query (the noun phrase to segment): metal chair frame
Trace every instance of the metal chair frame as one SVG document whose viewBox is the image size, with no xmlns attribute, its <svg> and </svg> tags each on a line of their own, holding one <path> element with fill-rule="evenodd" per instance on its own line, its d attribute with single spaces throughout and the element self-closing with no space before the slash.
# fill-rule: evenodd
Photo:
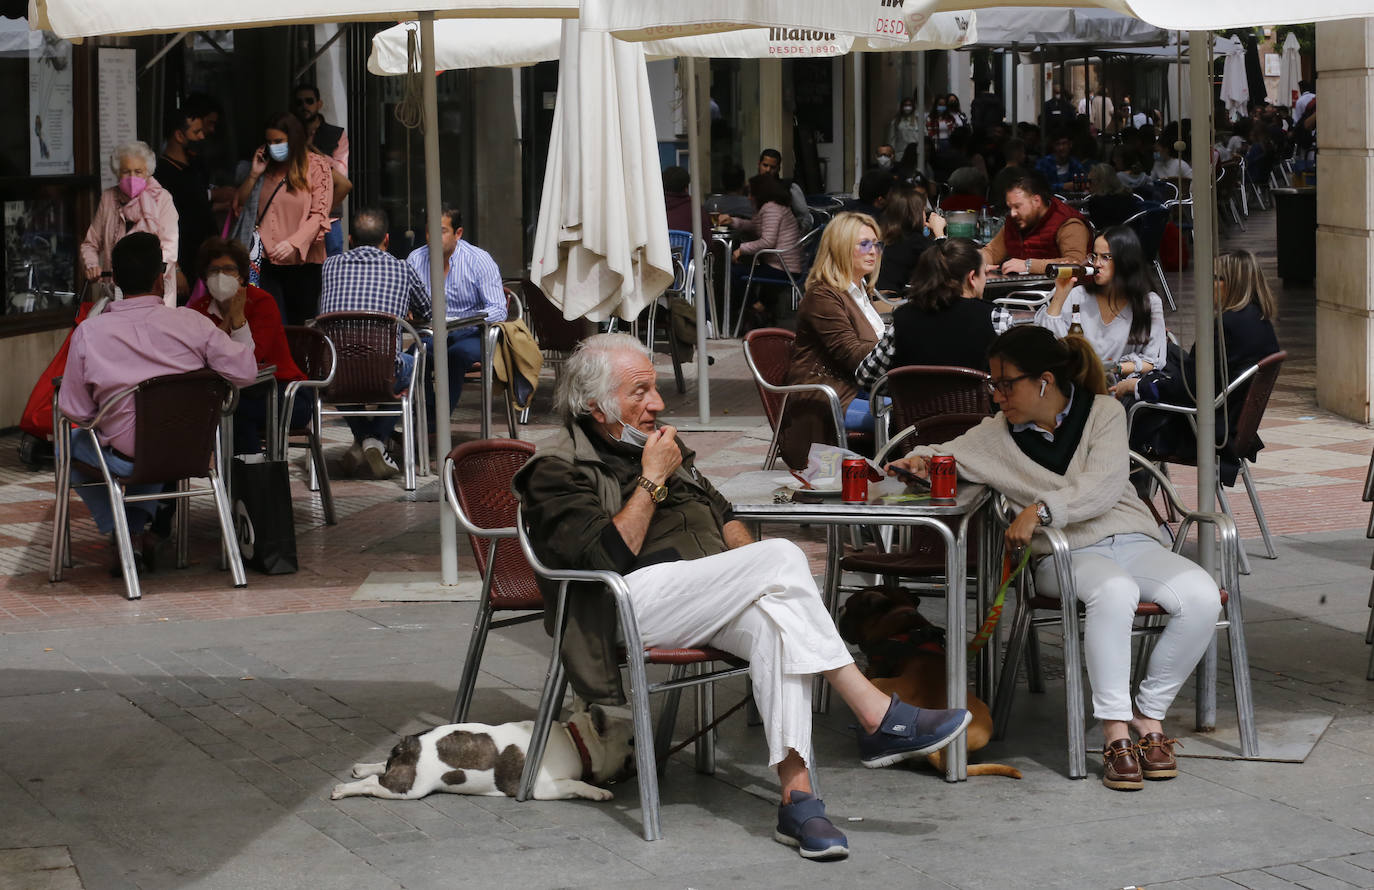
<svg viewBox="0 0 1374 890">
<path fill-rule="evenodd" d="M 1048 541 L 1061 595 L 1055 617 L 1035 618 L 1033 612 L 1053 608 L 1035 596 L 1029 572 L 1023 575 L 993 707 L 994 739 L 1003 737 L 1009 719 L 1017 674 L 1023 655 L 1031 656 L 1030 685 L 1033 692 L 1044 690 L 1039 675 L 1035 628 L 1057 621 L 1061 625 L 1066 681 L 1067 742 L 1070 778 L 1086 778 L 1086 735 L 1079 602 L 1073 577 L 1071 552 L 1062 529 L 1041 526 L 1034 531 Z M 1208 545 L 1220 548 L 1220 586 L 1223 592 L 1223 615 L 1215 626 L 1227 629 L 1242 757 L 1255 757 L 1258 752 L 1258 734 L 1254 723 L 1252 695 L 1244 630 L 1238 567 L 1239 539 L 1233 519 L 1224 513 L 1188 511 L 1167 477 L 1142 455 L 1130 452 L 1132 466 L 1151 475 L 1182 517 L 1172 548 L 1176 554 L 1185 546 L 1192 525 L 1199 526 L 1199 547 L 1203 546 L 1200 529 L 1205 524 L 1216 530 Z M 1201 730 L 1215 727 L 1216 706 L 1217 650 L 1215 637 L 1196 672 L 1196 723 Z M 1132 636 L 1156 635 L 1163 630 L 1161 610 L 1147 602 L 1136 612 L 1146 623 L 1133 628 Z M 997 511 L 1003 528 L 1009 523 L 1008 509 Z M 1147 651 L 1142 647 L 1137 662 L 1137 672 L 1142 668 Z"/>
<path fill-rule="evenodd" d="M 506 605 L 494 603 L 491 591 L 495 580 L 498 550 L 503 543 L 516 538 L 515 512 L 513 508 L 510 527 L 488 528 L 477 525 L 466 512 L 455 479 L 458 460 L 464 459 L 469 452 L 486 452 L 502 448 L 512 451 L 522 451 L 530 458 L 535 452 L 533 444 L 518 440 L 484 440 L 459 445 L 444 461 L 442 478 L 448 506 L 452 511 L 460 528 L 467 533 L 479 568 L 485 560 L 477 618 L 474 622 L 452 710 L 451 723 L 461 723 L 467 720 L 486 640 L 490 630 L 529 622 L 543 617 L 544 609 L 533 571 L 526 566 L 528 577 L 519 579 L 523 586 L 527 580 L 531 596 L 539 596 L 540 604 L 538 609 L 513 609 Z M 497 610 L 521 613 L 512 617 L 493 620 Z M 488 542 L 484 553 L 478 549 L 482 541 Z"/>
<path fill-rule="evenodd" d="M 768 470 L 774 466 L 780 451 L 780 432 L 789 394 L 804 392 L 817 392 L 823 394 L 828 400 L 836 432 L 835 443 L 843 448 L 848 439 L 844 423 L 844 415 L 838 395 L 833 388 L 826 384 L 776 384 L 766 379 L 760 370 L 752 353 L 753 341 L 763 337 L 790 337 L 789 354 L 796 334 L 783 328 L 761 328 L 749 332 L 742 344 L 746 362 L 760 391 L 761 398 L 764 402 L 765 414 L 769 414 L 766 394 L 780 395 L 782 399 L 778 408 L 776 421 L 769 415 L 773 428 L 769 449 L 763 463 L 763 469 Z"/>
<path fill-rule="evenodd" d="M 312 424 L 305 432 L 307 440 L 304 446 L 310 448 L 309 477 L 309 489 L 320 493 L 322 507 L 328 526 L 337 524 L 336 515 L 321 436 L 323 421 L 321 413 L 320 393 L 333 382 L 337 361 L 337 352 L 332 341 L 322 332 L 310 326 L 286 326 L 287 335 L 319 336 L 327 347 L 329 371 L 324 378 L 311 378 L 288 382 L 283 398 L 280 428 L 281 439 L 277 454 L 284 455 L 288 453 L 292 431 L 289 426 L 297 396 L 302 395 L 312 400 Z"/>
<path fill-rule="evenodd" d="M 1166 276 L 1159 258 L 1159 250 L 1163 235 L 1161 230 L 1160 239 L 1155 243 L 1153 253 L 1149 261 L 1160 285 L 1164 299 L 1168 306 L 1170 311 L 1176 312 L 1178 308 L 1167 281 Z M 1152 207 L 1140 210 L 1123 221 L 1123 225 L 1131 226 L 1139 236 L 1140 230 L 1134 224 L 1138 220 L 1144 220 L 1152 214 L 1163 214 L 1167 227 L 1168 207 L 1161 204 L 1159 207 Z"/>
<path fill-rule="evenodd" d="M 238 401 L 239 388 L 210 370 L 150 378 L 114 393 L 99 408 L 91 420 L 81 424 L 60 411 L 56 390 L 53 397 L 54 442 L 56 446 L 55 499 L 49 579 L 54 583 L 62 580 L 63 568 L 72 565 L 70 549 L 70 493 L 73 487 L 104 485 L 111 501 L 115 541 L 118 547 L 127 600 L 141 599 L 141 589 L 135 565 L 132 541 L 124 505 L 130 502 L 181 500 L 201 496 L 213 496 L 224 548 L 234 587 L 241 588 L 247 584 L 223 476 L 226 458 L 218 436 L 213 437 L 212 457 L 206 470 L 210 488 L 191 488 L 186 479 L 177 480 L 178 490 L 134 495 L 125 493 L 123 481 L 111 473 L 102 449 L 96 449 L 97 467 L 104 480 L 72 486 L 72 430 L 88 430 L 93 436 L 105 415 L 115 406 L 129 398 L 134 398 L 163 383 L 198 374 L 212 374 L 229 389 L 219 408 L 220 419 L 233 413 Z M 188 566 L 188 510 L 181 504 L 176 515 L 178 569 Z"/>
<path fill-rule="evenodd" d="M 674 665 L 667 681 L 649 683 L 645 664 L 655 663 L 652 651 L 644 647 L 625 578 L 615 572 L 550 568 L 540 561 L 534 552 L 519 511 L 515 527 L 521 549 L 537 577 L 558 583 L 555 629 L 552 652 L 526 756 L 518 801 L 531 798 L 552 723 L 565 696 L 567 681 L 561 658 L 562 639 L 567 625 L 566 601 L 569 582 L 601 583 L 614 597 L 620 633 L 627 653 L 643 653 L 625 660 L 630 682 L 628 696 L 633 721 L 643 836 L 647 842 L 662 838 L 657 759 L 667 754 L 682 689 L 697 686 L 697 730 L 714 720 L 713 682 L 746 674 L 749 667 L 734 657 L 713 649 L 675 650 L 662 662 Z M 697 771 L 711 775 L 715 768 L 713 732 L 705 732 L 695 741 Z M 648 705 L 651 694 L 668 693 L 655 735 Z M 712 662 L 727 659 L 725 668 L 710 669 Z M 686 674 L 688 666 L 696 668 L 696 673 Z"/>
<path fill-rule="evenodd" d="M 763 268 L 774 274 L 781 272 L 785 278 L 771 278 L 757 276 L 760 263 L 763 258 L 770 255 L 781 257 L 786 251 L 780 248 L 760 249 L 753 254 L 749 273 L 746 278 L 744 291 L 741 297 L 740 311 L 734 330 L 734 336 L 739 337 L 742 329 L 744 317 L 749 305 L 748 297 L 756 279 L 761 283 L 778 285 L 787 284 L 791 290 L 791 306 L 794 311 L 799 304 L 803 293 L 803 288 L 799 281 L 804 283 L 810 264 L 803 258 L 803 268 L 794 273 L 786 267 L 785 260 L 781 269 L 767 264 Z M 818 241 L 825 225 L 817 225 L 802 236 L 797 245 L 805 254 L 810 251 L 812 243 Z"/>
<path fill-rule="evenodd" d="M 1236 453 L 1240 466 L 1240 474 L 1262 535 L 1267 558 L 1276 560 L 1277 556 L 1258 494 L 1249 467 L 1250 460 Z M 1281 366 L 1288 354 L 1284 351 L 1280 351 L 1247 368 L 1233 380 L 1216 397 L 1213 404 L 1213 411 L 1220 410 L 1230 397 L 1265 370 L 1277 363 Z M 1195 437 L 1197 433 L 1196 419 L 1198 410 L 1195 406 L 1189 406 L 1139 401 L 1128 410 L 1128 431 L 1132 426 L 1140 412 L 1151 411 L 1187 416 Z M 1215 486 L 1217 500 L 1225 514 L 1233 517 L 1233 512 L 1222 485 L 1219 465 Z M 1242 574 L 1250 574 L 1250 567 L 1246 550 L 1241 546 L 1239 553 Z M 1264 406 L 1258 408 L 1262 418 Z M 1277 367 L 1273 372 L 1276 378 L 1278 372 Z M 1264 397 L 1267 406 L 1268 393 Z M 1161 464 L 1175 461 L 1165 460 Z"/>
<path fill-rule="evenodd" d="M 319 327 L 320 323 L 351 318 L 376 320 L 389 319 L 398 327 L 398 337 L 409 335 L 415 358 L 410 384 L 404 391 L 391 399 L 365 403 L 377 406 L 347 409 L 319 407 L 315 421 L 322 424 L 324 417 L 379 416 L 399 416 L 402 422 L 404 488 L 412 492 L 416 487 L 416 475 L 429 476 L 429 462 L 424 400 L 425 354 L 419 332 L 405 319 L 384 313 L 372 312 L 340 312 L 323 314 L 314 318 L 314 326 Z M 338 344 L 334 344 L 336 350 L 335 374 L 343 360 L 338 358 Z M 326 390 L 321 392 L 322 403 L 327 394 Z M 398 405 L 394 409 L 383 405 Z"/>
</svg>

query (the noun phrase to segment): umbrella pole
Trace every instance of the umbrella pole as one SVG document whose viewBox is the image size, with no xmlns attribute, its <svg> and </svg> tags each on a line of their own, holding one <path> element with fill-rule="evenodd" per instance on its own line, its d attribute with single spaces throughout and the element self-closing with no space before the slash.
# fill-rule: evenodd
<svg viewBox="0 0 1374 890">
<path fill-rule="evenodd" d="M 696 74 L 696 58 L 685 58 L 687 81 L 689 173 L 690 182 L 692 234 L 691 256 L 693 267 L 697 339 L 696 350 L 698 389 L 699 423 L 710 424 L 709 369 L 707 346 L 707 329 L 708 323 L 707 300 L 711 298 L 706 292 L 704 274 L 705 254 L 699 249 L 704 242 L 701 222 L 702 190 L 699 123 L 700 119 Z"/>
<path fill-rule="evenodd" d="M 852 55 L 853 61 L 853 111 L 854 117 L 853 134 L 853 151 L 854 181 L 856 186 L 865 169 L 865 157 L 863 152 L 865 115 L 863 102 L 864 96 L 864 79 L 863 56 L 862 51 L 854 51 Z"/>
<path fill-rule="evenodd" d="M 1213 241 L 1216 193 L 1210 154 L 1211 97 L 1208 44 L 1209 32 L 1189 31 L 1189 59 L 1192 112 L 1192 163 L 1194 171 L 1194 269 L 1196 356 L 1197 454 L 1198 510 L 1207 513 L 1214 509 L 1216 477 L 1215 412 L 1210 409 L 1216 394 L 1214 367 L 1214 275 Z M 1215 568 L 1212 547 L 1199 547 L 1200 564 L 1209 571 Z"/>
<path fill-rule="evenodd" d="M 421 28 L 421 64 L 423 93 L 426 226 L 429 251 L 432 309 L 434 390 L 436 425 L 436 457 L 441 465 L 451 448 L 446 317 L 446 300 L 442 251 L 440 177 L 434 23 L 434 11 L 419 13 Z M 440 530 L 441 585 L 454 585 L 458 583 L 456 518 L 445 502 L 446 494 L 440 485 Z M 422 381 L 412 381 L 412 386 L 423 385 Z"/>
<path fill-rule="evenodd" d="M 926 93 L 926 51 L 920 51 L 916 53 L 917 65 L 915 106 L 920 116 L 921 128 L 924 131 L 928 121 L 929 110 Z M 923 176 L 926 169 L 926 147 L 927 137 L 923 131 L 918 142 L 918 170 Z"/>
</svg>

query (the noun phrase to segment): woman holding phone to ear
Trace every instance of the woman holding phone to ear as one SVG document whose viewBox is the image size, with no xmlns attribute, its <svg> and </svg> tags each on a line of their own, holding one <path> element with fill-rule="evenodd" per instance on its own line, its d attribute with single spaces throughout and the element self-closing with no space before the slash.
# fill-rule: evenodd
<svg viewBox="0 0 1374 890">
<path fill-rule="evenodd" d="M 1104 786 L 1114 790 L 1139 790 L 1147 779 L 1169 779 L 1179 774 L 1173 750 L 1175 740 L 1166 737 L 1160 721 L 1214 637 L 1221 596 L 1209 572 L 1160 544 L 1156 522 L 1130 483 L 1125 411 L 1106 391 L 1100 360 L 1085 339 L 1072 335 L 1061 340 L 1042 327 L 1027 325 L 1012 328 L 995 339 L 988 350 L 993 398 L 1000 411 L 960 437 L 940 445 L 919 447 L 893 465 L 927 478 L 931 455 L 953 455 L 962 478 L 996 487 L 1018 512 L 1005 533 L 1006 546 L 1014 552 L 1029 546 L 1041 558 L 1050 550 L 1044 538 L 1031 538 L 1037 524 L 1061 528 L 1072 550 L 1072 570 L 1079 600 L 1085 604 L 1084 645 L 1094 711 L 1103 729 Z M 1134 699 L 1131 695 L 1131 626 L 1140 601 L 1157 603 L 1171 614 Z M 1036 590 L 1054 596 L 1059 588 L 1052 562 L 1043 558 L 1034 566 Z"/>
<path fill-rule="evenodd" d="M 329 213 L 334 199 L 330 161 L 324 155 L 310 151 L 308 140 L 298 119 L 287 111 L 270 115 L 264 126 L 265 143 L 255 151 L 248 175 L 235 195 L 235 208 L 242 214 L 237 240 L 248 246 L 255 225 L 262 243 L 260 286 L 273 295 L 287 324 L 302 324 L 317 313 L 322 265 L 325 258 L 324 236 L 330 228 Z"/>
</svg>

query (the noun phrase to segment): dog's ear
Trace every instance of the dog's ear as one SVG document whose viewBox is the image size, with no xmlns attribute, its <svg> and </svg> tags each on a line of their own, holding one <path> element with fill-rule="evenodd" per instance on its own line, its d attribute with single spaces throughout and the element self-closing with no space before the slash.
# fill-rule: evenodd
<svg viewBox="0 0 1374 890">
<path fill-rule="evenodd" d="M 604 735 L 606 731 L 607 717 L 604 710 L 598 705 L 592 704 L 588 711 L 594 731 L 599 735 Z"/>
</svg>

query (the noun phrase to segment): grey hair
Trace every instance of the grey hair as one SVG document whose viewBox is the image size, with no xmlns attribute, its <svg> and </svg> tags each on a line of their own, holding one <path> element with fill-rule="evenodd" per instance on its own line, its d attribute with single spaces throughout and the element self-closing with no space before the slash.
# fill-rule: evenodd
<svg viewBox="0 0 1374 890">
<path fill-rule="evenodd" d="M 591 336 L 579 343 L 562 370 L 555 395 L 555 406 L 564 422 L 568 424 L 583 416 L 589 416 L 594 408 L 601 411 L 610 424 L 620 421 L 620 403 L 615 396 L 619 381 L 616 375 L 615 356 L 630 353 L 652 360 L 652 355 L 638 339 L 628 334 L 618 333 L 604 333 Z"/>
<path fill-rule="evenodd" d="M 139 140 L 129 141 L 116 147 L 111 154 L 109 161 L 112 172 L 118 177 L 121 161 L 127 157 L 136 156 L 143 160 L 149 176 L 153 174 L 156 167 L 156 155 L 147 143 Z"/>
</svg>

